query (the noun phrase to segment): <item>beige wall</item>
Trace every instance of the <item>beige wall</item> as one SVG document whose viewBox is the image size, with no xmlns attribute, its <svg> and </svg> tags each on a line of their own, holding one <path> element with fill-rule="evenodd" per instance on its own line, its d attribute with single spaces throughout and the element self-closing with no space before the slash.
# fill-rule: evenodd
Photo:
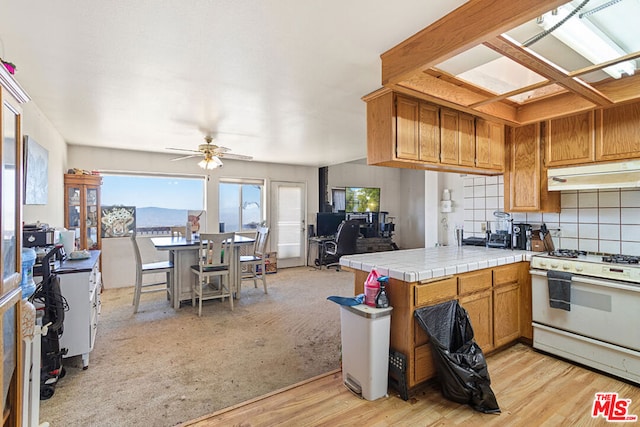
<svg viewBox="0 0 640 427">
<path fill-rule="evenodd" d="M 318 209 L 318 169 L 314 167 L 297 166 L 263 163 L 254 161 L 249 163 L 225 159 L 223 168 L 215 170 L 209 174 L 206 191 L 207 223 L 207 230 L 217 230 L 218 222 L 218 183 L 221 178 L 252 178 L 267 179 L 265 190 L 269 191 L 271 181 L 304 182 L 307 187 L 307 221 L 313 221 L 315 213 Z M 70 145 L 68 149 L 68 167 L 102 171 L 165 173 L 192 175 L 203 175 L 201 170 L 197 165 L 197 159 L 189 159 L 175 162 L 170 160 L 177 155 L 170 154 L 96 148 Z M 113 287 L 132 286 L 134 279 L 133 253 L 131 249 L 131 244 L 127 238 L 112 238 L 103 240 L 103 280 L 107 288 Z M 153 254 L 153 249 L 144 240 L 141 244 L 141 252 L 147 250 L 143 255 L 146 260 L 155 256 L 158 260 L 167 254 Z M 267 204 L 267 216 L 270 211 Z M 266 197 L 269 204 L 270 197 Z"/>
<path fill-rule="evenodd" d="M 330 192 L 332 188 L 342 188 L 350 186 L 375 187 L 380 187 L 380 210 L 388 212 L 390 216 L 395 217 L 396 230 L 393 240 L 401 249 L 424 247 L 424 218 L 422 214 L 422 207 L 424 203 L 424 194 L 423 171 L 375 166 L 370 166 L 361 161 L 356 161 L 328 167 L 328 187 Z"/>
<path fill-rule="evenodd" d="M 63 200 L 64 196 L 63 175 L 66 168 L 67 153 L 66 142 L 45 116 L 41 112 L 35 103 L 31 101 L 23 105 L 23 134 L 31 137 L 40 145 L 48 151 L 48 199 L 46 205 L 23 205 L 23 222 L 28 223 L 34 223 L 38 221 L 48 224 L 53 227 L 60 227 L 64 225 L 64 207 Z"/>
</svg>

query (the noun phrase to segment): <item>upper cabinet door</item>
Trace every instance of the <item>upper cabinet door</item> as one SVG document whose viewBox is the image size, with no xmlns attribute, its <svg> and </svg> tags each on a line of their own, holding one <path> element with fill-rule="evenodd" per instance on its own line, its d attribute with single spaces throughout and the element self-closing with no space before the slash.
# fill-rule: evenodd
<svg viewBox="0 0 640 427">
<path fill-rule="evenodd" d="M 440 159 L 441 163 L 456 165 L 458 164 L 459 154 L 459 147 L 458 112 L 453 110 L 441 109 L 440 112 L 440 120 L 441 124 L 440 131 L 441 148 Z"/>
<path fill-rule="evenodd" d="M 635 103 L 596 111 L 596 160 L 601 161 L 620 160 L 640 157 L 640 139 L 638 136 L 640 133 L 639 127 L 640 119 L 640 103 Z"/>
<path fill-rule="evenodd" d="M 504 125 L 480 118 L 476 118 L 476 166 L 481 168 L 492 169 L 500 171 L 504 171 L 504 161 L 505 157 L 504 146 Z"/>
<path fill-rule="evenodd" d="M 440 146 L 440 140 L 439 109 L 437 106 L 420 102 L 419 109 L 419 140 L 420 160 L 436 163 L 439 162 Z"/>
<path fill-rule="evenodd" d="M 417 100 L 406 98 L 402 96 L 398 96 L 396 100 L 396 136 L 397 140 L 396 151 L 396 156 L 401 159 L 415 160 L 419 160 L 419 145 L 418 141 L 419 129 L 418 125 L 419 111 L 419 101 Z"/>
<path fill-rule="evenodd" d="M 510 146 L 510 186 L 509 190 L 510 208 L 511 211 L 540 211 L 540 205 L 540 139 L 539 126 L 535 124 L 514 128 L 512 132 L 513 137 Z"/>
<path fill-rule="evenodd" d="M 458 118 L 458 126 L 459 132 L 458 136 L 459 140 L 459 154 L 458 156 L 459 160 L 458 164 L 466 166 L 475 166 L 475 152 L 476 148 L 475 135 L 475 124 L 474 117 L 470 115 L 462 113 L 459 113 Z"/>
<path fill-rule="evenodd" d="M 589 163 L 595 161 L 595 143 L 594 120 L 594 112 L 591 111 L 581 114 L 549 120 L 547 124 L 546 166 L 550 167 Z"/>
</svg>

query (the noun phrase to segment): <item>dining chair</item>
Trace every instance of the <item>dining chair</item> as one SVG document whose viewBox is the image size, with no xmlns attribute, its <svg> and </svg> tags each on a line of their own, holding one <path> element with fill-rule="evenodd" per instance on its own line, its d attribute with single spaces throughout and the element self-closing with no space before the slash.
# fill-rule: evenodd
<svg viewBox="0 0 640 427">
<path fill-rule="evenodd" d="M 142 293 L 162 292 L 166 292 L 168 300 L 172 302 L 173 296 L 173 283 L 174 267 L 172 261 L 164 261 L 148 263 L 143 263 L 138 243 L 136 237 L 136 232 L 134 229 L 130 234 L 131 241 L 133 246 L 136 263 L 136 278 L 134 288 L 134 297 L 133 302 L 135 314 L 138 310 L 140 299 Z M 166 280 L 161 282 L 144 283 L 144 275 L 151 274 L 157 274 L 160 273 L 166 273 Z"/>
<path fill-rule="evenodd" d="M 259 277 L 262 280 L 265 294 L 267 293 L 266 272 L 265 260 L 266 256 L 265 250 L 269 234 L 269 227 L 260 227 L 257 231 L 252 254 L 240 256 L 240 262 L 242 274 L 239 286 L 241 287 L 242 281 L 248 280 L 252 280 L 254 284 L 254 288 L 257 288 L 257 281 Z M 241 291 L 238 288 L 238 293 Z"/>
<path fill-rule="evenodd" d="M 186 226 L 172 226 L 171 228 L 170 226 L 170 231 L 171 237 L 184 237 L 186 234 Z"/>
<path fill-rule="evenodd" d="M 200 235 L 200 239 L 198 257 L 198 265 L 191 265 L 191 270 L 195 275 L 196 282 L 192 285 L 191 293 L 192 299 L 192 306 L 195 306 L 195 301 L 198 297 L 198 315 L 201 316 L 202 312 L 202 301 L 210 299 L 223 299 L 229 297 L 230 307 L 233 311 L 233 295 L 235 291 L 234 286 L 231 280 L 231 270 L 234 266 L 233 257 L 233 244 L 235 236 L 234 232 L 229 233 L 204 233 Z M 213 283 L 210 282 L 211 277 L 218 277 L 219 283 Z"/>
</svg>

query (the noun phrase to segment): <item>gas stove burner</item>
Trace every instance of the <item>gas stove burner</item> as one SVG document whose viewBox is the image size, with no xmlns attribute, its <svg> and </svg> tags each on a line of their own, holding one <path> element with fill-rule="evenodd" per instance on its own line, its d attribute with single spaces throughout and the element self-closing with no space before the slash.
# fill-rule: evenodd
<svg viewBox="0 0 640 427">
<path fill-rule="evenodd" d="M 640 261 L 640 257 L 636 256 L 632 256 L 617 254 L 613 255 L 607 255 L 602 257 L 603 262 L 619 264 L 638 264 Z"/>
<path fill-rule="evenodd" d="M 548 253 L 548 255 L 557 257 L 568 258 L 577 258 L 582 255 L 586 255 L 585 251 L 572 250 L 566 249 L 557 249 L 559 250 L 552 251 Z"/>
</svg>

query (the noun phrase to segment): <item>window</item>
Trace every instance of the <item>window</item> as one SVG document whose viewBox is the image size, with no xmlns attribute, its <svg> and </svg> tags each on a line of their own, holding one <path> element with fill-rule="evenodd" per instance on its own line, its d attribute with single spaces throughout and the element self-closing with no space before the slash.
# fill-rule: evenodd
<svg viewBox="0 0 640 427">
<path fill-rule="evenodd" d="M 346 205 L 346 188 L 333 188 L 332 191 L 333 208 L 333 212 L 345 211 Z"/>
<path fill-rule="evenodd" d="M 264 182 L 260 180 L 222 180 L 219 184 L 219 214 L 220 230 L 226 232 L 237 231 L 235 232 L 252 231 L 262 224 L 264 219 L 263 198 Z"/>
<path fill-rule="evenodd" d="M 167 234 L 170 226 L 182 226 L 186 224 L 189 211 L 196 211 L 197 215 L 205 210 L 205 178 L 201 177 L 145 175 L 127 175 L 103 174 L 103 183 L 101 189 L 101 202 L 103 213 L 108 212 L 110 207 L 125 207 L 130 211 L 134 212 L 134 223 L 129 225 L 129 229 L 135 227 L 139 234 Z M 107 224 L 103 220 L 103 237 L 113 237 L 109 232 Z M 200 224 L 206 223 L 201 215 Z"/>
</svg>

